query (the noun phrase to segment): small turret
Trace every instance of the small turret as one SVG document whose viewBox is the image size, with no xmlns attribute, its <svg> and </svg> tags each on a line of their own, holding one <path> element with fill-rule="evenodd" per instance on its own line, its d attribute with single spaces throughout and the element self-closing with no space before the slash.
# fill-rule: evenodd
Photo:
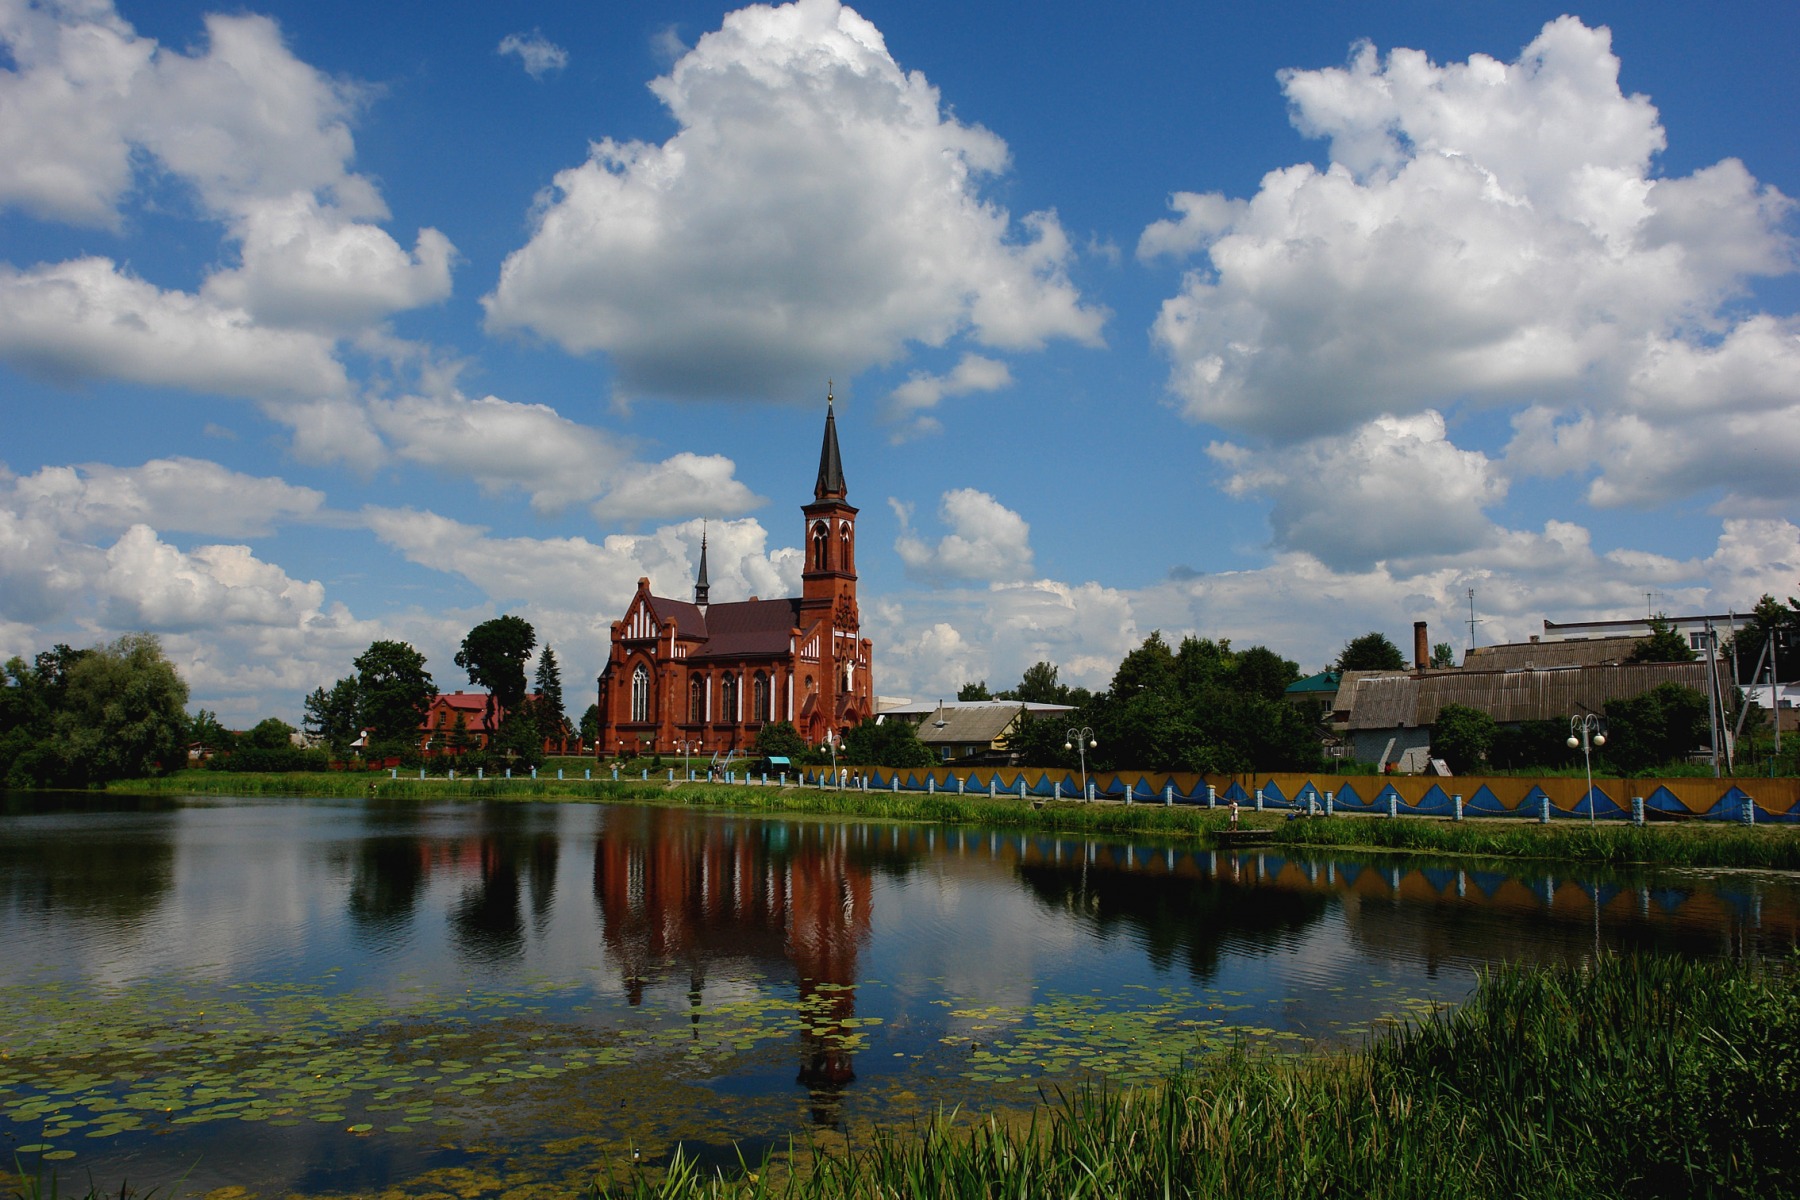
<svg viewBox="0 0 1800 1200">
<path fill-rule="evenodd" d="M 704 609 L 709 603 L 709 586 L 707 566 L 707 536 L 703 523 L 703 531 L 702 548 L 694 592 L 694 603 Z"/>
</svg>

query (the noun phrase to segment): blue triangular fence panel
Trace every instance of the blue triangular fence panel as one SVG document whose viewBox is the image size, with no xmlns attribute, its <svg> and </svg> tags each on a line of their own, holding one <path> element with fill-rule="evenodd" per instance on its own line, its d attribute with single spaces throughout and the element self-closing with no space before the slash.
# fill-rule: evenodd
<svg viewBox="0 0 1800 1200">
<path fill-rule="evenodd" d="M 1432 784 L 1414 805 L 1401 804 L 1402 811 L 1423 815 L 1448 815 L 1454 812 L 1453 798 L 1440 785 Z"/>
<path fill-rule="evenodd" d="M 1355 811 L 1370 811 L 1373 807 L 1372 802 L 1364 798 L 1356 785 L 1346 782 L 1336 793 L 1334 807 Z"/>
<path fill-rule="evenodd" d="M 1465 796 L 1465 814 L 1485 816 L 1506 815 L 1513 811 L 1506 808 L 1495 794 L 1486 784 L 1477 787 L 1473 793 Z"/>
</svg>

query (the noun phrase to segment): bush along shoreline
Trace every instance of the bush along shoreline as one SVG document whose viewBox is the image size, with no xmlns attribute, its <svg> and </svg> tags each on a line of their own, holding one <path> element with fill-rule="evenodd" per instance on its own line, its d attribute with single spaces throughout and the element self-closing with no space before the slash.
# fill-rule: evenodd
<svg viewBox="0 0 1800 1200">
<path fill-rule="evenodd" d="M 1376 1039 L 1360 1052 L 1318 1058 L 1230 1053 L 1152 1087 L 1121 1092 L 1097 1084 L 1074 1092 L 1025 1122 L 943 1120 L 913 1131 L 884 1131 L 864 1146 L 796 1148 L 797 1170 L 762 1163 L 728 1175 L 707 1174 L 677 1152 L 667 1169 L 600 1172 L 586 1190 L 591 1200 L 940 1197 L 1279 1198 L 1307 1195 L 1433 1199 L 1782 1196 L 1800 1195 L 1800 960 L 1772 963 L 1605 957 L 1584 966 L 1544 968 L 1510 965 L 1487 972 L 1469 1002 Z"/>
<path fill-rule="evenodd" d="M 165 777 L 113 783 L 108 792 L 171 797 L 184 794 L 326 798 L 375 798 L 396 803 L 462 800 L 650 804 L 765 815 L 899 820 L 1103 836 L 1139 835 L 1174 840 L 1215 840 L 1228 821 L 1226 810 L 1183 805 L 1021 801 L 1014 797 L 823 789 L 739 784 L 669 783 L 652 775 L 651 779 L 506 778 L 393 777 L 384 773 L 221 773 L 193 770 Z M 1748 826 L 1724 822 L 1653 823 L 1642 827 L 1618 821 L 1595 823 L 1563 817 L 1548 825 L 1519 819 L 1351 816 L 1288 819 L 1287 814 L 1240 812 L 1243 829 L 1263 834 L 1269 844 L 1294 852 L 1330 849 L 1602 864 L 1800 870 L 1800 825 Z"/>
</svg>

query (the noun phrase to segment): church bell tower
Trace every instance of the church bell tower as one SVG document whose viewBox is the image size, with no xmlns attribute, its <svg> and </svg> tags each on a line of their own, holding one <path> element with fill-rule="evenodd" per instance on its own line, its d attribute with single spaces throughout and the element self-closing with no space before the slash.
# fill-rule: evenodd
<svg viewBox="0 0 1800 1200">
<path fill-rule="evenodd" d="M 833 398 L 828 388 L 828 406 L 813 503 L 803 506 L 805 525 L 805 567 L 803 573 L 802 614 L 826 618 L 841 632 L 856 633 L 860 624 L 856 601 L 855 520 L 858 510 L 846 503 L 846 489 L 836 429 Z"/>
</svg>

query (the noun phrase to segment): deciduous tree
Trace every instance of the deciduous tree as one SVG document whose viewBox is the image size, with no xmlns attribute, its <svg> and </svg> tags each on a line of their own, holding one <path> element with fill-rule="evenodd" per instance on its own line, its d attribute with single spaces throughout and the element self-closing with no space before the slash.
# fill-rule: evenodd
<svg viewBox="0 0 1800 1200">
<path fill-rule="evenodd" d="M 358 718 L 360 725 L 371 730 L 371 740 L 385 750 L 394 750 L 414 742 L 437 689 L 426 667 L 424 655 L 405 642 L 379 639 L 353 661 L 357 671 Z"/>
<path fill-rule="evenodd" d="M 1399 649 L 1383 634 L 1376 630 L 1347 641 L 1334 665 L 1338 671 L 1369 670 L 1398 670 L 1405 668 L 1405 661 Z"/>
<path fill-rule="evenodd" d="M 536 645 L 535 631 L 528 621 L 508 614 L 477 624 L 464 638 L 454 660 L 456 665 L 467 670 L 470 682 L 488 691 L 487 717 L 489 728 L 493 728 L 496 708 L 505 715 L 518 711 L 526 693 L 525 665 Z"/>
</svg>

